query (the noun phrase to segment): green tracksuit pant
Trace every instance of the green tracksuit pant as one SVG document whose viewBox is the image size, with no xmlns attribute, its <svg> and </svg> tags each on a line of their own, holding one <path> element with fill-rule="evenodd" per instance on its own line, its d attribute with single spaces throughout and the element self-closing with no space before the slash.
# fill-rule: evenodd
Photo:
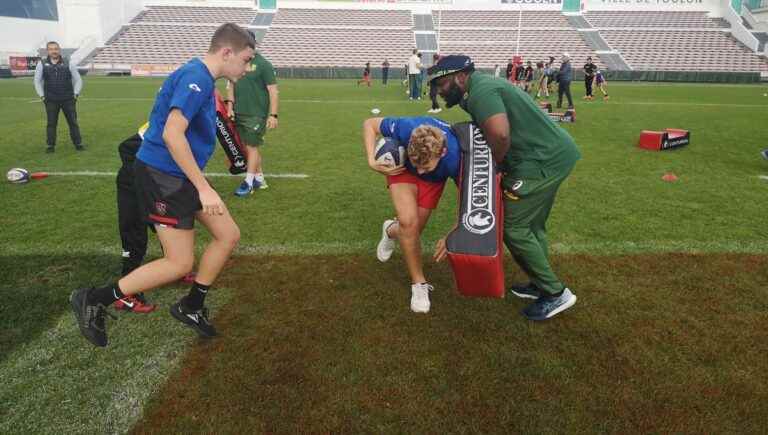
<svg viewBox="0 0 768 435">
<path fill-rule="evenodd" d="M 552 270 L 548 257 L 548 245 L 546 231 L 546 224 L 558 190 L 561 184 L 568 176 L 576 163 L 563 168 L 543 171 L 540 177 L 516 178 L 505 176 L 502 181 L 504 192 L 504 242 L 518 264 L 530 278 L 532 283 L 545 293 L 554 294 L 561 292 L 565 287 Z"/>
</svg>

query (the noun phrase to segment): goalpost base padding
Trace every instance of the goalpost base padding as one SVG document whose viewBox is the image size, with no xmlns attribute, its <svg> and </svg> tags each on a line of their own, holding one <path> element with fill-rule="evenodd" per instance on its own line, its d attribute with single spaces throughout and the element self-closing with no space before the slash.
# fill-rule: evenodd
<svg viewBox="0 0 768 435">
<path fill-rule="evenodd" d="M 463 296 L 501 298 L 505 296 L 503 261 L 503 209 L 500 184 L 501 176 L 497 171 L 490 148 L 478 127 L 470 123 L 461 123 L 453 126 L 462 147 L 461 172 L 459 184 L 459 203 L 458 222 L 446 239 L 448 258 L 453 271 L 457 289 Z"/>
</svg>

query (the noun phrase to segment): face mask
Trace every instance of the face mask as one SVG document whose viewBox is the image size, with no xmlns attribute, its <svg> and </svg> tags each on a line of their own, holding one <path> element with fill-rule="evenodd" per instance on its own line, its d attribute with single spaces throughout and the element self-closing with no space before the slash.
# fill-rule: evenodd
<svg viewBox="0 0 768 435">
<path fill-rule="evenodd" d="M 463 93 L 459 87 L 454 81 L 451 85 L 448 92 L 444 97 L 445 102 L 447 107 L 450 108 L 462 102 L 463 98 Z"/>
</svg>

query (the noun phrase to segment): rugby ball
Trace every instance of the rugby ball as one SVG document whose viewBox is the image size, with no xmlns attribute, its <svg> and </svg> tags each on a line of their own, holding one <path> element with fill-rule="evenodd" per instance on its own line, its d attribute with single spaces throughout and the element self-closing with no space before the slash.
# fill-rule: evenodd
<svg viewBox="0 0 768 435">
<path fill-rule="evenodd" d="M 378 142 L 375 148 L 375 159 L 378 164 L 394 167 L 399 167 L 405 164 L 404 163 L 406 151 L 405 147 L 396 140 L 388 137 L 383 137 Z"/>
<path fill-rule="evenodd" d="M 7 173 L 7 180 L 12 183 L 19 184 L 28 182 L 30 178 L 30 174 L 26 169 L 20 168 L 11 168 Z"/>
</svg>

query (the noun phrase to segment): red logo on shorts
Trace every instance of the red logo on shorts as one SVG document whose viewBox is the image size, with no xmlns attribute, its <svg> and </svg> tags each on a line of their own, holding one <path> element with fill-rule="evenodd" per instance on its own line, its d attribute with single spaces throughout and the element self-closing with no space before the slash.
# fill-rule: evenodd
<svg viewBox="0 0 768 435">
<path fill-rule="evenodd" d="M 155 208 L 157 213 L 162 216 L 167 214 L 167 207 L 166 203 L 160 201 L 156 201 L 155 204 Z"/>
</svg>

